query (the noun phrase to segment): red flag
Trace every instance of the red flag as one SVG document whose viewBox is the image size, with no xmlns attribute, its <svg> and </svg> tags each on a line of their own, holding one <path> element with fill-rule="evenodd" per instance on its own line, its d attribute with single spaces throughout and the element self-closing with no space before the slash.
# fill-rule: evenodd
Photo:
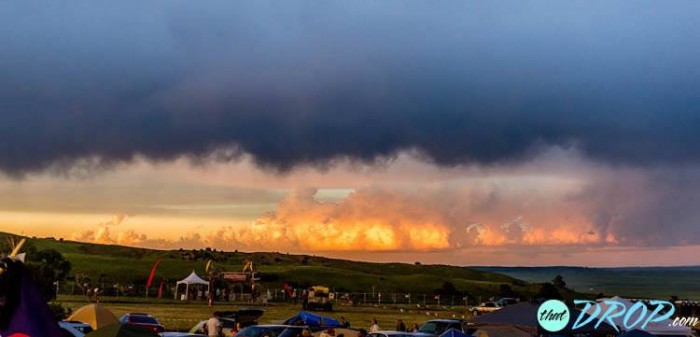
<svg viewBox="0 0 700 337">
<path fill-rule="evenodd" d="M 161 261 L 161 259 L 158 259 L 153 266 L 148 280 L 146 286 L 148 288 L 150 288 L 152 284 L 152 282 L 155 276 L 156 270 L 158 266 Z"/>
<path fill-rule="evenodd" d="M 292 294 L 292 290 L 290 286 L 286 283 L 284 284 L 284 288 L 289 297 L 291 298 L 293 297 Z"/>
<path fill-rule="evenodd" d="M 161 280 L 158 292 L 158 298 L 162 298 L 164 283 L 164 281 L 161 277 Z"/>
</svg>

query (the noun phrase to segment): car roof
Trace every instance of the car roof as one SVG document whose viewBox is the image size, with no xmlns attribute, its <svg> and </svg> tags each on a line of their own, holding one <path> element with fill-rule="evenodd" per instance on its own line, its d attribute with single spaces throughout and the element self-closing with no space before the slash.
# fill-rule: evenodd
<svg viewBox="0 0 700 337">
<path fill-rule="evenodd" d="M 260 325 L 253 325 L 246 328 L 250 328 L 255 327 L 272 328 L 274 327 L 291 328 L 302 328 L 306 326 L 291 325 L 277 324 L 262 324 Z"/>
<path fill-rule="evenodd" d="M 426 322 L 442 322 L 455 323 L 459 323 L 463 321 L 459 319 L 433 319 Z"/>
<path fill-rule="evenodd" d="M 410 332 L 401 331 L 385 330 L 380 330 L 382 331 L 373 332 L 368 334 L 378 333 L 385 334 L 400 334 L 404 335 L 409 334 L 413 334 Z"/>
<path fill-rule="evenodd" d="M 77 321 L 70 321 L 65 320 L 61 321 L 58 321 L 59 325 L 63 325 L 80 326 L 91 326 L 88 324 L 83 322 Z"/>
</svg>

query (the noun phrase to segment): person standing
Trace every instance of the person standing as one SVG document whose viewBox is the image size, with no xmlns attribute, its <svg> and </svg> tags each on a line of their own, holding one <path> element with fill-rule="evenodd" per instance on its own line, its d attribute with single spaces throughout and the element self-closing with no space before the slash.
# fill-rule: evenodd
<svg viewBox="0 0 700 337">
<path fill-rule="evenodd" d="M 380 331 L 380 330 L 377 319 L 375 318 L 374 317 L 371 321 L 371 326 L 370 324 L 369 331 L 370 333 L 374 333 Z"/>
<path fill-rule="evenodd" d="M 359 329 L 358 333 L 358 337 L 367 337 L 368 333 L 365 329 Z"/>
<path fill-rule="evenodd" d="M 396 329 L 394 330 L 402 332 L 406 332 L 406 327 L 402 319 L 398 319 L 396 327 Z"/>
<path fill-rule="evenodd" d="M 418 332 L 420 331 L 420 327 L 419 327 L 418 323 L 414 323 L 413 328 L 414 329 L 410 332 Z"/>
<path fill-rule="evenodd" d="M 301 337 L 312 337 L 312 334 L 310 330 L 311 329 L 305 328 L 302 330 Z"/>
<path fill-rule="evenodd" d="M 207 331 L 207 335 L 210 337 L 220 337 L 221 335 L 223 325 L 219 319 L 220 313 L 218 312 L 214 312 L 212 317 L 206 322 Z"/>
</svg>

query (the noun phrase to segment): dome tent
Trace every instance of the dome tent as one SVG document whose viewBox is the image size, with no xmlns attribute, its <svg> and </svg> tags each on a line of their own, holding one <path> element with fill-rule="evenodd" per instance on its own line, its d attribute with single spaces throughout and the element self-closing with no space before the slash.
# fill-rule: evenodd
<svg viewBox="0 0 700 337">
<path fill-rule="evenodd" d="M 118 323 L 117 317 L 108 309 L 100 304 L 90 304 L 82 307 L 75 311 L 68 319 L 71 321 L 77 321 L 89 324 L 92 328 L 96 330 L 102 327 L 113 324 Z"/>
</svg>

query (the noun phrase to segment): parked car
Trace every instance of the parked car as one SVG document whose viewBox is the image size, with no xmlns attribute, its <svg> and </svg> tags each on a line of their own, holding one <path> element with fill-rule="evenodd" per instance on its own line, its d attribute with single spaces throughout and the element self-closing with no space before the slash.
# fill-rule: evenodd
<svg viewBox="0 0 700 337">
<path fill-rule="evenodd" d="M 503 297 L 505 298 L 501 298 L 495 302 L 499 307 L 504 307 L 509 305 L 516 304 L 519 302 L 519 299 L 515 298 L 507 298 Z"/>
<path fill-rule="evenodd" d="M 415 337 L 414 333 L 399 331 L 379 331 L 377 332 L 369 333 L 368 336 L 371 337 Z"/>
<path fill-rule="evenodd" d="M 142 313 L 127 313 L 120 318 L 119 321 L 121 324 L 137 326 L 145 328 L 151 331 L 156 335 L 164 332 L 165 328 L 157 319 L 148 314 Z"/>
<path fill-rule="evenodd" d="M 65 336 L 70 337 L 70 336 L 75 337 L 82 337 L 89 333 L 89 332 L 93 331 L 92 327 L 88 324 L 82 322 L 72 321 L 59 321 L 58 324 Z"/>
<path fill-rule="evenodd" d="M 252 308 L 242 308 L 235 311 L 219 311 L 220 316 L 219 319 L 223 326 L 222 334 L 226 337 L 234 336 L 237 331 L 237 325 L 241 328 L 245 328 L 249 326 L 257 324 L 257 319 L 264 314 L 264 310 Z M 203 320 L 196 324 L 189 332 L 193 334 L 206 334 L 204 329 L 207 320 Z"/>
<path fill-rule="evenodd" d="M 250 326 L 239 331 L 234 335 L 237 337 L 279 337 L 284 331 L 288 329 L 293 329 L 289 331 L 291 331 L 300 333 L 304 327 L 300 326 L 280 325 L 275 325 L 270 324 L 266 325 L 258 325 Z"/>
<path fill-rule="evenodd" d="M 222 332 L 222 336 L 227 337 L 231 337 L 235 335 L 236 331 L 236 322 L 234 319 L 224 318 L 219 318 L 219 320 L 222 324 L 223 327 Z M 203 320 L 197 324 L 191 329 L 190 329 L 189 333 L 207 335 L 205 328 L 207 320 Z"/>
<path fill-rule="evenodd" d="M 450 329 L 455 329 L 463 332 L 463 327 L 464 321 L 455 319 L 436 319 L 434 320 L 430 320 L 424 323 L 419 329 L 419 333 L 425 335 L 433 335 L 438 336 Z"/>
<path fill-rule="evenodd" d="M 480 305 L 475 307 L 472 307 L 470 310 L 474 316 L 481 314 L 493 312 L 501 309 L 503 307 L 502 306 L 495 302 L 485 302 Z"/>
</svg>

